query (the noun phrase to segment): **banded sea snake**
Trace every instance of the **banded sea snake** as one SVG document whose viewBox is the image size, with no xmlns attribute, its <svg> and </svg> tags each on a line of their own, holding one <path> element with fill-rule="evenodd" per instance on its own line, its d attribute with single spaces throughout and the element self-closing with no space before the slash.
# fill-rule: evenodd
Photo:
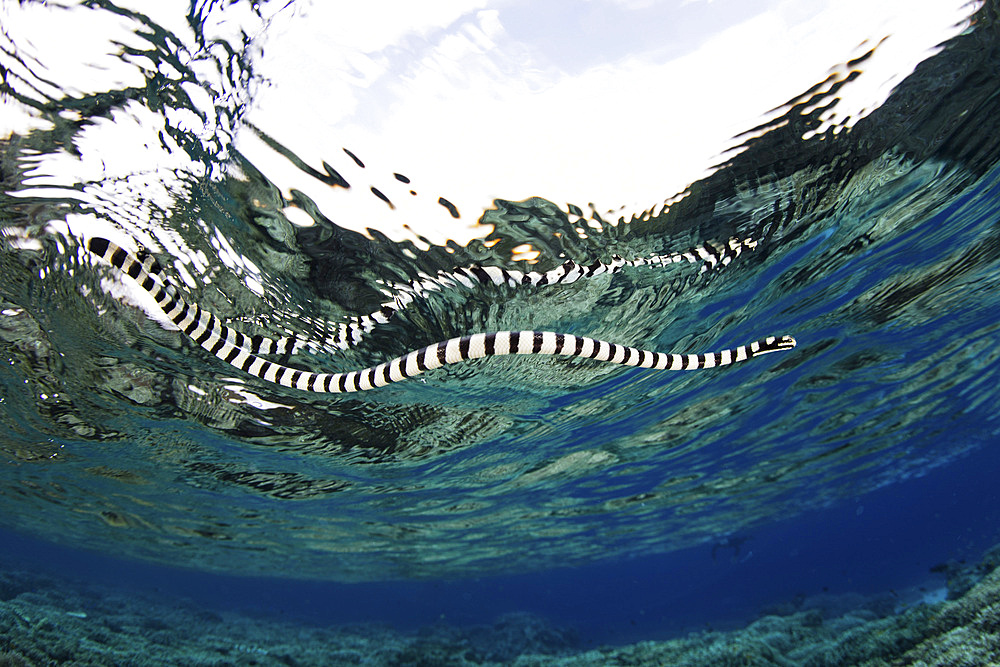
<svg viewBox="0 0 1000 667">
<path fill-rule="evenodd" d="M 517 354 L 556 355 L 583 357 L 617 364 L 662 370 L 689 370 L 728 365 L 768 353 L 793 348 L 797 342 L 790 336 L 769 337 L 719 352 L 686 354 L 652 352 L 582 336 L 544 331 L 502 331 L 469 335 L 438 342 L 364 370 L 334 373 L 304 371 L 266 360 L 260 354 L 291 354 L 303 349 L 322 349 L 331 345 L 342 348 L 356 343 L 365 332 L 388 320 L 395 312 L 425 293 L 458 281 L 471 287 L 473 280 L 484 283 L 541 285 L 572 282 L 581 277 L 617 271 L 626 266 L 702 260 L 709 266 L 728 263 L 743 247 L 738 240 L 728 243 L 729 252 L 700 248 L 692 252 L 628 261 L 617 257 L 609 264 L 596 263 L 586 268 L 571 262 L 545 274 L 513 271 L 496 267 L 475 267 L 414 282 L 392 303 L 373 314 L 354 318 L 350 323 L 341 326 L 339 335 L 320 344 L 296 337 L 273 339 L 262 336 L 248 336 L 224 325 L 218 317 L 194 304 L 187 304 L 163 272 L 155 258 L 143 249 L 133 254 L 105 238 L 95 237 L 88 239 L 86 249 L 133 280 L 152 297 L 168 319 L 195 343 L 225 362 L 255 377 L 290 388 L 321 393 L 347 393 L 382 387 L 446 365 L 484 357 Z"/>
</svg>

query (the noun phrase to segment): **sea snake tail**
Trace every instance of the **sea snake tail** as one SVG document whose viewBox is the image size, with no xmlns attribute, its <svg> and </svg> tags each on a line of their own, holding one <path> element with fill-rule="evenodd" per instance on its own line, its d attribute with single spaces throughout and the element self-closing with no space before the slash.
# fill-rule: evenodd
<svg viewBox="0 0 1000 667">
<path fill-rule="evenodd" d="M 368 390 L 416 376 L 426 371 L 476 358 L 520 354 L 575 356 L 624 365 L 663 370 L 690 370 L 729 365 L 768 353 L 795 347 L 796 341 L 790 336 L 770 337 L 720 352 L 696 354 L 671 354 L 648 351 L 575 335 L 540 331 L 506 331 L 473 334 L 436 343 L 367 369 L 342 373 L 316 373 L 292 368 L 263 359 L 254 350 L 262 350 L 264 337 L 247 336 L 224 325 L 218 317 L 194 304 L 187 304 L 178 291 L 164 281 L 154 258 L 146 252 L 133 254 L 105 239 L 94 237 L 87 242 L 87 249 L 133 279 L 151 296 L 170 320 L 197 344 L 228 364 L 265 381 L 300 390 L 325 393 L 345 393 Z"/>
<path fill-rule="evenodd" d="M 224 326 L 218 317 L 194 304 L 187 304 L 175 287 L 168 282 L 157 260 L 145 250 L 139 250 L 134 254 L 104 238 L 94 237 L 87 241 L 88 250 L 131 278 L 151 296 L 169 319 L 190 337 L 204 347 L 202 339 L 206 341 L 220 335 L 232 339 L 235 344 L 255 354 L 284 354 L 292 352 L 293 346 L 302 340 L 295 337 L 272 339 L 262 336 L 248 336 Z"/>
</svg>

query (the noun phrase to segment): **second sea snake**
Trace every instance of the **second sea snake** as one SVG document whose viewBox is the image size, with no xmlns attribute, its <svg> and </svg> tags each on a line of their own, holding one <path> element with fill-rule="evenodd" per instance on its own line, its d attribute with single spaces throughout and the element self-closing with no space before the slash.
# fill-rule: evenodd
<svg viewBox="0 0 1000 667">
<path fill-rule="evenodd" d="M 757 243 L 751 239 L 730 238 L 725 244 L 706 243 L 686 251 L 629 260 L 614 255 L 609 263 L 595 262 L 589 265 L 582 265 L 570 260 L 547 272 L 525 272 L 492 266 L 461 267 L 449 273 L 441 271 L 434 275 L 425 274 L 410 283 L 386 283 L 383 292 L 392 299 L 381 304 L 379 309 L 369 314 L 352 316 L 345 322 L 333 323 L 334 331 L 318 338 L 304 338 L 297 336 L 270 338 L 263 336 L 246 337 L 241 343 L 250 354 L 269 354 L 282 355 L 295 354 L 302 351 L 335 353 L 359 344 L 365 335 L 379 325 L 388 323 L 391 318 L 419 298 L 425 298 L 431 293 L 459 285 L 472 289 L 477 282 L 483 285 L 530 286 L 570 285 L 580 279 L 619 272 L 625 267 L 662 266 L 685 261 L 692 263 L 702 262 L 701 272 L 720 266 L 726 266 L 745 249 L 753 249 Z M 173 297 L 179 296 L 175 288 L 165 277 L 157 261 L 143 249 L 135 253 L 146 271 Z M 323 327 L 329 331 L 330 323 L 321 323 Z"/>
<path fill-rule="evenodd" d="M 728 365 L 768 353 L 794 348 L 797 342 L 790 336 L 767 337 L 749 344 L 718 352 L 697 354 L 671 354 L 647 351 L 576 335 L 541 331 L 504 331 L 474 334 L 438 342 L 389 361 L 363 370 L 338 373 L 318 373 L 296 369 L 263 359 L 260 354 L 289 352 L 274 346 L 277 341 L 260 336 L 249 336 L 223 325 L 218 317 L 194 304 L 187 304 L 176 289 L 168 283 L 154 257 L 143 250 L 133 254 L 105 238 L 93 237 L 85 244 L 88 250 L 131 278 L 151 296 L 167 317 L 194 342 L 228 364 L 265 381 L 300 390 L 325 393 L 345 393 L 367 390 L 403 380 L 442 366 L 478 358 L 516 354 L 555 355 L 583 357 L 624 365 L 663 370 L 688 370 Z M 508 276 L 521 272 L 494 269 Z M 298 342 L 302 339 L 278 339 Z"/>
</svg>

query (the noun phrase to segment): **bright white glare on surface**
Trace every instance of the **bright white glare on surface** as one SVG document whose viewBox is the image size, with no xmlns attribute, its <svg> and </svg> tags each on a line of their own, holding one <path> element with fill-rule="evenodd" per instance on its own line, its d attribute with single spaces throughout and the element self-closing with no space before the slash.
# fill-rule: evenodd
<svg viewBox="0 0 1000 667">
<path fill-rule="evenodd" d="M 240 35 L 243 30 L 259 41 L 265 55 L 254 67 L 264 84 L 256 88 L 246 119 L 319 171 L 325 160 L 352 184 L 350 192 L 321 183 L 266 146 L 252 130 L 237 128 L 237 148 L 288 196 L 293 188 L 307 194 L 332 221 L 358 231 L 373 227 L 393 238 L 413 238 L 406 226 L 436 242 L 484 234 L 474 223 L 495 198 L 518 200 L 536 196 L 586 209 L 589 203 L 610 220 L 655 208 L 709 172 L 736 136 L 766 120 L 770 111 L 826 78 L 831 69 L 879 45 L 826 123 L 845 128 L 883 102 L 894 87 L 942 42 L 963 30 L 977 6 L 961 0 L 610 0 L 531 2 L 527 0 L 439 0 L 421 3 L 387 0 L 369 3 L 324 2 L 276 4 L 262 24 L 237 5 L 210 15 L 209 35 Z M 0 21 L 31 48 L 18 54 L 53 86 L 43 94 L 86 94 L 142 84 L 141 68 L 154 65 L 147 60 L 120 58 L 120 44 L 143 46 L 132 23 L 69 0 L 59 5 L 0 3 Z M 154 140 L 164 123 L 189 129 L 210 147 L 223 128 L 203 126 L 194 114 L 167 106 L 162 119 L 149 119 L 135 108 L 89 128 L 75 140 L 80 155 L 40 156 L 31 173 L 33 184 L 54 188 L 120 173 L 182 171 L 177 150 L 165 150 Z M 135 2 L 132 6 L 197 49 L 185 20 L 189 2 Z M 30 107 L 0 99 L 0 135 L 47 125 Z M 437 202 L 440 196 L 453 203 L 463 216 L 457 221 Z M 386 195 L 396 211 L 370 192 L 373 186 Z M 189 86 L 201 110 L 211 105 Z M 366 165 L 360 169 L 342 148 L 355 153 Z M 292 222 L 310 224 L 301 214 Z"/>
<path fill-rule="evenodd" d="M 975 8 L 959 0 L 865 0 L 754 2 L 739 4 L 743 18 L 733 23 L 727 15 L 734 3 L 682 1 L 551 3 L 534 31 L 524 29 L 523 15 L 538 3 L 459 1 L 431 3 L 388 2 L 343 4 L 318 2 L 267 36 L 263 66 L 272 83 L 257 98 L 248 119 L 314 167 L 326 160 L 352 184 L 352 192 L 326 186 L 300 172 L 244 131 L 238 147 L 285 191 L 292 186 L 309 195 L 334 222 L 359 231 L 371 226 L 395 238 L 407 237 L 403 224 L 436 241 L 484 233 L 470 227 L 495 198 L 519 200 L 538 195 L 562 205 L 595 203 L 599 213 L 625 206 L 624 217 L 656 206 L 708 173 L 735 136 L 762 122 L 766 113 L 824 79 L 832 68 L 862 54 L 887 37 L 827 122 L 849 125 L 881 104 L 892 90 L 935 46 L 963 29 L 962 22 Z M 694 6 L 717 13 L 717 21 L 685 36 L 680 54 L 670 36 L 685 32 L 665 19 L 685 20 Z M 546 31 L 576 31 L 564 52 L 580 49 L 575 62 L 543 43 Z M 662 20 L 663 43 L 649 38 L 630 40 L 633 31 L 657 32 L 650 19 Z M 442 195 L 460 209 L 463 221 L 454 221 L 436 201 Z M 594 25 L 582 20 L 599 8 L 619 20 Z M 375 185 L 398 207 L 394 212 L 367 190 Z M 365 161 L 365 170 L 358 169 L 341 148 L 346 147 Z M 394 171 L 412 179 L 408 186 L 394 180 Z"/>
</svg>

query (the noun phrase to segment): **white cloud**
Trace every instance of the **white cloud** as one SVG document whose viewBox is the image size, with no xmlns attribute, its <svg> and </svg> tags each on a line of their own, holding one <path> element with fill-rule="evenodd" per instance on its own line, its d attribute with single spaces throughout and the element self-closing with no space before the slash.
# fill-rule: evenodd
<svg viewBox="0 0 1000 667">
<path fill-rule="evenodd" d="M 937 44 L 962 29 L 954 26 L 975 9 L 959 0 L 869 2 L 865 0 L 784 0 L 742 23 L 708 36 L 697 49 L 665 63 L 643 50 L 570 75 L 539 56 L 532 44 L 516 41 L 503 29 L 504 4 L 482 11 L 484 2 L 433 3 L 435 14 L 402 2 L 391 11 L 367 2 L 328 27 L 319 17 L 273 37 L 266 49 L 280 54 L 263 65 L 276 84 L 262 95 L 249 118 L 314 167 L 326 159 L 354 185 L 351 192 L 333 189 L 310 179 L 246 135 L 239 144 L 259 167 L 284 189 L 294 187 L 310 195 L 332 220 L 352 229 L 377 228 L 395 238 L 407 236 L 404 223 L 437 241 L 475 234 L 469 227 L 495 197 L 517 200 L 537 195 L 557 202 L 638 211 L 654 206 L 703 176 L 736 135 L 759 123 L 765 113 L 825 78 L 831 67 L 854 57 L 890 34 L 845 100 L 832 124 L 871 111 Z M 454 222 L 435 201 L 444 195 L 462 211 L 464 224 Z M 375 185 L 399 206 L 394 212 L 367 191 Z M 357 169 L 340 148 L 347 147 L 365 161 L 366 169 Z M 407 175 L 413 183 L 405 186 L 392 178 L 393 171 Z M 573 12 L 578 5 L 567 3 L 562 11 Z"/>
</svg>

